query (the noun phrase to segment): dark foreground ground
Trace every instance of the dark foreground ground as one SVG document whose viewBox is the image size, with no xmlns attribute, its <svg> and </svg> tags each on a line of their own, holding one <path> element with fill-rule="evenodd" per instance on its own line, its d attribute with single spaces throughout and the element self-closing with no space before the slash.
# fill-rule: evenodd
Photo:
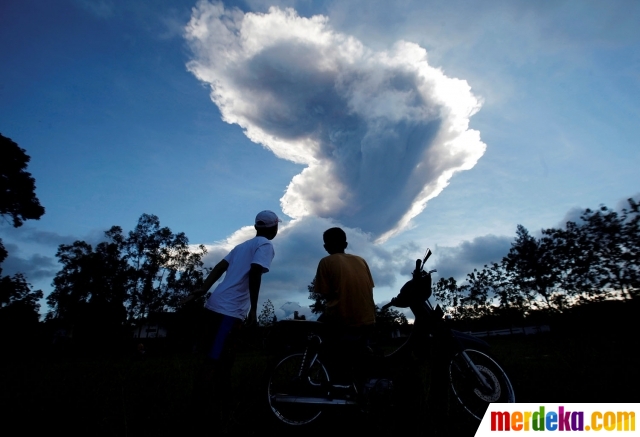
<svg viewBox="0 0 640 437">
<path fill-rule="evenodd" d="M 93 436 L 174 436 L 193 435 L 190 425 L 196 419 L 189 407 L 192 379 L 198 361 L 189 354 L 157 355 L 150 354 L 143 361 L 130 356 L 116 359 L 79 357 L 71 358 L 3 359 L 0 365 L 0 431 L 2 435 L 49 434 Z M 519 402 L 547 403 L 564 402 L 637 402 L 640 386 L 637 323 L 626 313 L 617 317 L 590 317 L 585 321 L 555 324 L 550 334 L 491 338 L 492 354 L 504 367 L 511 379 Z M 376 436 L 407 435 L 473 435 L 477 425 L 446 400 L 429 398 L 428 368 L 418 362 L 407 366 L 399 403 L 394 407 L 368 414 L 351 411 L 330 416 L 324 422 L 307 429 L 281 430 L 265 407 L 264 376 L 269 359 L 260 348 L 246 344 L 236 362 L 232 382 L 234 394 L 215 427 L 211 426 L 210 433 L 197 435 L 224 435 L 247 436 L 271 434 L 274 429 L 284 435 L 322 435 L 346 428 Z"/>
</svg>

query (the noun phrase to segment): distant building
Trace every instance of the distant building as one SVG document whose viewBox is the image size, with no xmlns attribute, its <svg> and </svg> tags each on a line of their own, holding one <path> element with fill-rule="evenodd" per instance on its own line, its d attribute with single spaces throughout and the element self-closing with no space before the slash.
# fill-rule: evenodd
<svg viewBox="0 0 640 437">
<path fill-rule="evenodd" d="M 133 337 L 142 339 L 145 338 L 165 338 L 168 331 L 166 327 L 156 323 L 154 324 L 143 324 L 134 328 Z"/>
<path fill-rule="evenodd" d="M 139 322 L 140 324 L 134 326 L 132 332 L 134 338 L 142 339 L 149 338 L 167 338 L 168 333 L 175 324 L 175 313 L 162 312 L 160 313 L 154 313 L 150 314 L 147 320 Z"/>
</svg>

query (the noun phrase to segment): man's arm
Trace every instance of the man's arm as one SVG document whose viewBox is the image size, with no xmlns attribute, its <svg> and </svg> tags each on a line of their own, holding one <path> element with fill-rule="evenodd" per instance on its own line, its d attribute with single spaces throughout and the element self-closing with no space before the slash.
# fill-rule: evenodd
<svg viewBox="0 0 640 437">
<path fill-rule="evenodd" d="M 332 299 L 336 297 L 336 292 L 331 283 L 330 279 L 332 275 L 329 268 L 324 260 L 321 260 L 318 266 L 315 278 L 314 289 L 315 292 L 321 295 L 326 299 Z"/>
<path fill-rule="evenodd" d="M 259 292 L 261 284 L 261 279 L 264 269 L 261 265 L 252 263 L 249 274 L 249 283 L 250 301 L 251 307 L 247 319 L 247 324 L 252 325 L 257 322 L 257 307 Z"/>
<path fill-rule="evenodd" d="M 201 292 L 201 294 L 206 293 L 217 280 L 219 280 L 223 273 L 228 269 L 229 263 L 223 259 L 215 266 L 205 280 L 203 286 L 195 292 Z"/>
<path fill-rule="evenodd" d="M 211 287 L 222 275 L 227 269 L 229 265 L 227 261 L 223 259 L 214 267 L 205 280 L 203 285 L 200 289 L 195 290 L 184 299 L 180 303 L 180 305 L 184 304 L 192 300 L 197 297 L 204 295 Z"/>
</svg>

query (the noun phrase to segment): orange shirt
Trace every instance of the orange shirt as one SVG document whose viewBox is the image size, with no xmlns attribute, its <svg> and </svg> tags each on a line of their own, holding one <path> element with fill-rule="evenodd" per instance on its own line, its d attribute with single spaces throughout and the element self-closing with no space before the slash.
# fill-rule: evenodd
<svg viewBox="0 0 640 437">
<path fill-rule="evenodd" d="M 325 296 L 327 300 L 327 308 L 324 314 L 328 321 L 332 321 L 346 326 L 355 327 L 375 324 L 375 306 L 373 298 L 373 289 L 374 285 L 369 268 L 365 260 L 358 256 L 342 253 L 337 253 L 326 257 L 321 260 L 318 266 L 315 282 L 315 291 Z"/>
</svg>

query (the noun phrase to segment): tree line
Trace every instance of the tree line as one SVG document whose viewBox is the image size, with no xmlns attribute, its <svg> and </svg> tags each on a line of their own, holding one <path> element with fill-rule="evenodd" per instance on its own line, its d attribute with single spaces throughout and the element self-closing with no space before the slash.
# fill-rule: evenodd
<svg viewBox="0 0 640 437">
<path fill-rule="evenodd" d="M 439 279 L 434 285 L 434 296 L 455 319 L 475 319 L 485 316 L 503 316 L 509 318 L 522 318 L 537 311 L 544 311 L 560 313 L 570 307 L 585 303 L 610 299 L 637 299 L 640 291 L 640 204 L 630 197 L 628 206 L 617 212 L 603 205 L 597 210 L 585 209 L 578 221 L 568 221 L 564 228 L 543 229 L 539 238 L 534 237 L 521 225 L 517 226 L 516 236 L 507 255 L 498 262 L 493 262 L 468 274 L 465 282 L 459 285 L 453 277 Z"/>
<path fill-rule="evenodd" d="M 83 240 L 59 246 L 56 256 L 62 268 L 53 279 L 54 291 L 46 298 L 50 309 L 46 318 L 66 321 L 71 324 L 88 317 L 98 317 L 117 325 L 131 324 L 148 318 L 151 314 L 176 311 L 180 301 L 196 288 L 202 285 L 206 272 L 202 259 L 207 252 L 203 244 L 194 249 L 190 247 L 188 239 L 184 233 L 174 233 L 167 227 L 161 227 L 158 216 L 143 213 L 134 229 L 126 235 L 119 226 L 114 226 L 104 233 L 106 240 L 93 247 Z"/>
<path fill-rule="evenodd" d="M 640 287 L 640 203 L 628 198 L 628 206 L 618 211 L 603 206 L 596 210 L 586 209 L 578 221 L 568 222 L 564 228 L 543 229 L 539 238 L 534 237 L 522 225 L 517 227 L 516 236 L 507 255 L 500 260 L 469 273 L 461 285 L 453 278 L 442 278 L 433 285 L 434 296 L 454 318 L 463 320 L 491 316 L 523 318 L 537 310 L 557 312 L 581 303 L 609 299 L 637 299 Z M 113 226 L 104 233 L 105 240 L 93 246 L 85 241 L 59 245 L 56 256 L 62 267 L 53 280 L 54 291 L 46 298 L 49 308 L 45 319 L 69 326 L 93 325 L 116 330 L 147 320 L 151 314 L 177 311 L 179 302 L 192 290 L 201 286 L 208 271 L 203 265 L 205 246 L 190 247 L 186 235 L 161 226 L 157 215 L 143 214 L 132 231 L 125 234 L 120 226 Z M 3 159 L 0 163 L 0 217 L 18 228 L 26 220 L 38 220 L 45 212 L 35 193 L 35 180 L 26 170 L 30 157 L 12 140 L 0 135 L 0 143 Z M 42 290 L 33 290 L 22 273 L 11 276 L 0 276 L 0 320 L 10 328 L 27 322 L 31 325 L 38 323 Z M 396 310 L 378 311 L 378 319 L 382 324 L 405 325 L 406 317 Z M 312 313 L 322 313 L 324 303 L 314 290 L 312 281 L 308 288 Z M 264 309 L 263 325 L 273 321 L 273 306 L 269 300 Z M 0 263 L 6 258 L 7 252 L 0 239 Z"/>
<path fill-rule="evenodd" d="M 629 198 L 627 207 L 618 212 L 603 206 L 597 210 L 585 209 L 578 222 L 568 222 L 564 228 L 543 229 L 539 238 L 534 237 L 521 225 L 517 225 L 516 236 L 507 255 L 500 261 L 489 264 L 468 274 L 465 281 L 459 285 L 453 277 L 439 279 L 433 286 L 433 295 L 453 318 L 462 320 L 493 316 L 511 319 L 523 318 L 535 311 L 561 312 L 569 307 L 583 303 L 609 299 L 636 299 L 640 289 L 640 204 Z M 113 327 L 133 324 L 145 320 L 153 313 L 178 311 L 178 302 L 202 284 L 207 272 L 201 261 L 207 250 L 202 245 L 193 251 L 184 233 L 173 233 L 168 227 L 161 227 L 157 216 L 142 214 L 134 230 L 125 235 L 120 227 L 115 226 L 105 232 L 105 240 L 94 247 L 83 241 L 60 245 L 56 255 L 62 267 L 53 280 L 54 290 L 47 298 L 50 309 L 46 319 L 67 322 L 72 325 L 88 318 Z M 377 319 L 382 325 L 406 325 L 406 316 L 392 308 L 384 311 L 377 309 Z M 321 314 L 325 303 L 314 290 L 312 282 L 308 287 L 312 313 Z M 274 321 L 274 310 L 270 300 L 263 309 L 261 324 L 268 325 Z"/>
<path fill-rule="evenodd" d="M 185 233 L 174 233 L 167 227 L 161 227 L 157 216 L 143 213 L 133 231 L 125 234 L 120 226 L 113 226 L 104 233 L 105 240 L 94 246 L 81 240 L 59 246 L 56 255 L 62 267 L 53 280 L 54 291 L 45 299 L 50 307 L 45 319 L 54 325 L 94 334 L 99 331 L 108 336 L 108 332 L 123 333 L 126 326 L 145 320 L 153 313 L 176 311 L 179 301 L 203 283 L 204 275 L 209 272 L 203 265 L 202 258 L 207 253 L 203 245 L 191 249 Z M 0 162 L 0 217 L 14 227 L 20 227 L 27 220 L 37 220 L 46 212 L 35 193 L 35 180 L 27 170 L 30 156 L 10 138 L 0 135 L 0 150 L 3 158 Z M 40 316 L 40 301 L 43 297 L 42 290 L 34 290 L 22 273 L 9 276 L 0 276 L 0 327 L 4 333 L 13 332 L 10 336 L 18 344 L 35 335 Z M 0 264 L 9 254 L 0 239 Z"/>
</svg>

